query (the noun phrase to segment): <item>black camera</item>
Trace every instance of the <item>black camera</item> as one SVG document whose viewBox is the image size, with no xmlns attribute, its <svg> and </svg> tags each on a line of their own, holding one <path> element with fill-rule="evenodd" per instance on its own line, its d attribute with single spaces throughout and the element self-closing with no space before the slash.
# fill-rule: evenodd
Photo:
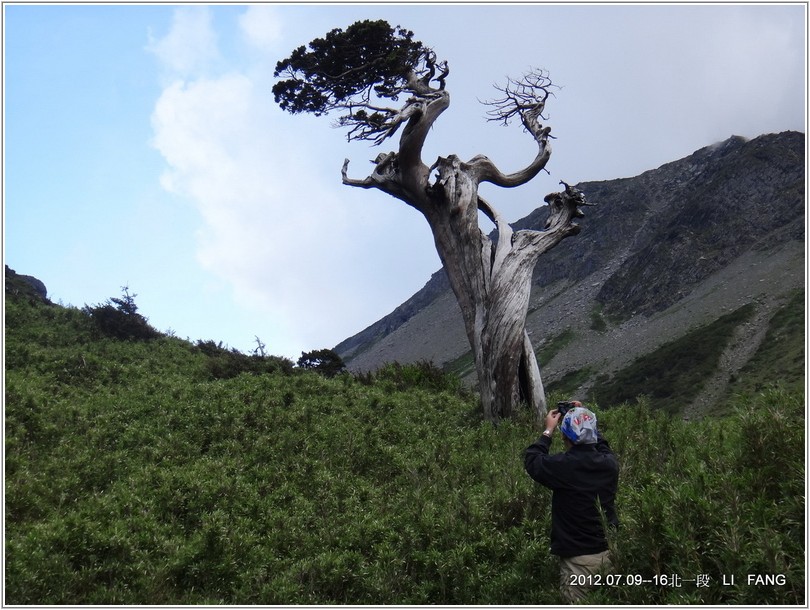
<svg viewBox="0 0 810 610">
<path fill-rule="evenodd" d="M 557 410 L 559 413 L 561 418 L 564 417 L 569 410 L 578 406 L 579 406 L 577 402 L 571 401 L 561 401 L 557 403 Z"/>
</svg>

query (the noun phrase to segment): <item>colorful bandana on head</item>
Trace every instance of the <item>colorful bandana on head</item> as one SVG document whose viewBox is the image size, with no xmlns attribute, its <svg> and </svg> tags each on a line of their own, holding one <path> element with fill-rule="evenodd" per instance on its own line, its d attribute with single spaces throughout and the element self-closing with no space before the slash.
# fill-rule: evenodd
<svg viewBox="0 0 810 610">
<path fill-rule="evenodd" d="M 595 414 L 591 411 L 583 407 L 577 407 L 567 411 L 560 428 L 562 433 L 573 443 L 578 445 L 585 444 L 595 444 L 597 441 L 597 420 Z"/>
</svg>

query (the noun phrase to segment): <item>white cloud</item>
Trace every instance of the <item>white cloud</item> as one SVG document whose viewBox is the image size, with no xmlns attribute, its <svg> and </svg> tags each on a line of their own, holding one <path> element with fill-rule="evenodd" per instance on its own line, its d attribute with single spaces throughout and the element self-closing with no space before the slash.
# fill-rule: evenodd
<svg viewBox="0 0 810 610">
<path fill-rule="evenodd" d="M 247 113 L 253 84 L 243 75 L 232 74 L 215 79 L 199 79 L 188 82 L 175 81 L 165 89 L 156 104 L 152 119 L 155 146 L 163 155 L 170 167 L 162 178 L 163 184 L 176 193 L 188 195 L 204 205 L 221 197 L 219 177 L 233 171 L 248 125 Z M 230 190 L 238 190 L 242 186 L 236 183 Z"/>
<path fill-rule="evenodd" d="M 213 28 L 211 12 L 208 7 L 180 7 L 174 11 L 171 30 L 165 37 L 156 40 L 150 35 L 150 42 L 147 48 L 157 56 L 163 67 L 173 74 L 186 75 L 198 71 L 219 59 L 216 34 Z"/>
<path fill-rule="evenodd" d="M 168 164 L 160 182 L 168 190 L 189 200 L 199 212 L 202 223 L 197 236 L 197 259 L 203 268 L 230 285 L 238 308 L 261 316 L 274 335 L 266 338 L 276 353 L 294 354 L 298 350 L 331 346 L 361 328 L 381 312 L 354 304 L 383 289 L 360 285 L 369 276 L 359 272 L 348 278 L 346 270 L 363 264 L 366 256 L 350 226 L 349 215 L 362 206 L 342 196 L 339 174 L 341 157 L 322 153 L 322 142 L 336 140 L 323 122 L 307 116 L 292 120 L 272 104 L 269 78 L 249 65 L 218 76 L 194 76 L 168 84 L 156 102 L 152 116 L 153 144 Z M 374 230 L 374 213 L 370 219 L 352 220 L 355 231 Z M 318 124 L 317 133 L 301 135 L 311 124 Z M 178 38 L 173 30 L 166 38 L 173 40 Z M 162 58 L 173 66 L 173 57 Z M 212 56 L 211 48 L 202 52 Z"/>
<path fill-rule="evenodd" d="M 265 5 L 252 5 L 239 17 L 239 25 L 247 41 L 255 47 L 261 50 L 271 49 L 281 39 L 282 33 L 281 23 L 276 7 Z"/>
<path fill-rule="evenodd" d="M 161 181 L 168 189 L 189 199 L 197 208 L 204 224 L 199 234 L 197 257 L 203 267 L 232 285 L 236 299 L 243 308 L 266 312 L 274 318 L 287 319 L 290 330 L 304 323 L 300 318 L 317 317 L 324 295 L 338 288 L 337 279 L 313 281 L 337 262 L 328 254 L 344 248 L 345 213 L 333 194 L 315 180 L 306 161 L 309 153 L 296 139 L 279 127 L 278 117 L 259 87 L 243 74 L 232 74 L 213 79 L 201 79 L 187 83 L 177 82 L 166 88 L 158 101 L 153 114 L 154 144 L 169 165 Z M 315 331 L 325 331 L 314 322 L 308 325 Z"/>
</svg>

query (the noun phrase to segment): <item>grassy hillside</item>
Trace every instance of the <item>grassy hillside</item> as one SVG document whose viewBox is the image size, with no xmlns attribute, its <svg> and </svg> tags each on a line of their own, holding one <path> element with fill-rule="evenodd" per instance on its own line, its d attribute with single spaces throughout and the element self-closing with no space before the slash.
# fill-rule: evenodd
<svg viewBox="0 0 810 610">
<path fill-rule="evenodd" d="M 720 357 L 737 326 L 749 319 L 755 308 L 749 304 L 721 317 L 712 323 L 698 328 L 638 359 L 611 378 L 598 378 L 592 393 L 601 404 L 612 405 L 628 401 L 641 394 L 648 395 L 653 405 L 677 415 L 682 408 L 696 398 L 705 381 L 716 371 Z"/>
<path fill-rule="evenodd" d="M 788 388 L 797 389 L 804 387 L 805 355 L 805 291 L 796 291 L 785 305 L 779 309 L 769 322 L 767 334 L 762 344 L 751 360 L 733 381 L 732 392 L 755 392 L 772 386 L 775 380 Z"/>
<path fill-rule="evenodd" d="M 166 336 L 137 341 L 109 338 L 86 311 L 56 307 L 19 291 L 6 299 L 5 468 L 5 604 L 240 604 L 558 604 L 556 559 L 548 554 L 550 493 L 532 482 L 523 470 L 522 453 L 539 433 L 528 416 L 494 427 L 480 420 L 475 399 L 455 380 L 426 365 L 387 368 L 373 375 L 324 377 L 296 369 L 283 359 L 241 355 L 209 343 L 196 345 Z M 598 413 L 601 428 L 619 457 L 621 469 L 617 507 L 623 524 L 612 543 L 619 573 L 650 582 L 602 587 L 589 600 L 596 604 L 804 604 L 804 394 L 769 388 L 737 399 L 731 415 L 688 423 L 636 401 Z M 778 584 L 748 584 L 747 575 L 781 574 Z M 708 587 L 694 582 L 707 575 Z"/>
</svg>

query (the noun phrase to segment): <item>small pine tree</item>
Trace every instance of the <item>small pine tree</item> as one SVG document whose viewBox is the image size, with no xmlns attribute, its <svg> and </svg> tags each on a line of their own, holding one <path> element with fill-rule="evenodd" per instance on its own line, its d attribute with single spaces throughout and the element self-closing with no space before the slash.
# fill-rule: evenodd
<svg viewBox="0 0 810 610">
<path fill-rule="evenodd" d="M 134 300 L 137 295 L 129 293 L 127 286 L 122 287 L 123 294 L 121 298 L 109 298 L 105 304 L 93 306 L 84 306 L 83 311 L 92 318 L 96 326 L 104 335 L 123 340 L 147 340 L 159 337 L 160 333 L 148 324 L 148 320 L 137 312 L 138 308 Z"/>
</svg>

